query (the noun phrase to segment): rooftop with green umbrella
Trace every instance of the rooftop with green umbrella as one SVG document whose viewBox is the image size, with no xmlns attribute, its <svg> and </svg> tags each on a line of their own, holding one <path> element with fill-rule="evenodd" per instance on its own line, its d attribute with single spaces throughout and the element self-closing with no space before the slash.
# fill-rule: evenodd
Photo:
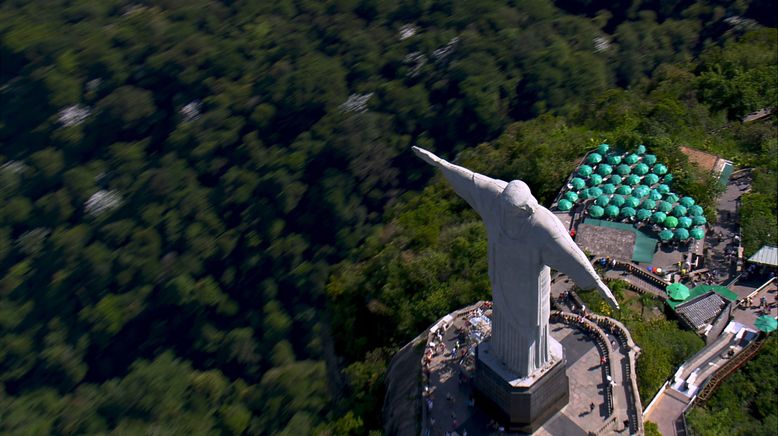
<svg viewBox="0 0 778 436">
<path fill-rule="evenodd" d="M 625 164 L 621 164 L 616 168 L 616 172 L 622 176 L 627 175 L 631 173 L 631 167 Z"/>
<path fill-rule="evenodd" d="M 596 204 L 603 207 L 607 205 L 609 205 L 608 204 L 610 200 L 609 196 L 605 195 L 600 195 L 596 200 Z"/>
<path fill-rule="evenodd" d="M 686 216 L 685 216 L 678 218 L 678 227 L 683 229 L 687 229 L 691 227 L 692 223 L 692 219 Z"/>
<path fill-rule="evenodd" d="M 701 216 L 693 216 L 692 219 L 693 224 L 697 226 L 705 225 L 707 222 L 707 218 L 706 220 L 705 216 L 699 215 Z"/>
<path fill-rule="evenodd" d="M 769 315 L 762 315 L 755 320 L 754 326 L 761 331 L 767 333 L 774 331 L 778 328 L 778 320 Z"/>
<path fill-rule="evenodd" d="M 625 217 L 631 217 L 636 215 L 636 211 L 634 208 L 628 207 L 624 207 L 619 211 L 620 216 Z"/>
<path fill-rule="evenodd" d="M 617 174 L 610 175 L 609 182 L 617 186 L 621 184 L 622 182 L 622 177 Z"/>
<path fill-rule="evenodd" d="M 686 215 L 687 211 L 686 207 L 682 206 L 681 204 L 677 205 L 673 208 L 672 213 L 675 217 L 681 217 L 685 215 Z"/>
<path fill-rule="evenodd" d="M 672 283 L 666 287 L 666 291 L 670 298 L 674 300 L 680 300 L 680 301 L 684 300 L 690 296 L 690 292 L 689 288 L 684 285 L 680 283 Z"/>
<path fill-rule="evenodd" d="M 624 162 L 629 165 L 631 165 L 636 164 L 639 160 L 640 159 L 638 155 L 633 153 L 629 155 L 624 158 Z"/>
<path fill-rule="evenodd" d="M 665 229 L 658 233 L 659 238 L 663 241 L 667 241 L 673 238 L 673 232 L 667 229 Z"/>
<path fill-rule="evenodd" d="M 603 194 L 603 192 L 601 188 L 597 187 L 593 187 L 589 188 L 590 197 L 588 198 L 594 198 L 598 197 Z"/>
<path fill-rule="evenodd" d="M 676 228 L 673 233 L 675 238 L 682 241 L 688 239 L 689 237 L 689 232 L 687 229 L 683 228 Z"/>
<path fill-rule="evenodd" d="M 659 182 L 659 178 L 656 174 L 650 173 L 645 176 L 643 180 L 643 183 L 647 185 L 651 186 Z"/>
<path fill-rule="evenodd" d="M 607 194 L 614 194 L 616 189 L 615 185 L 611 183 L 606 183 L 600 186 L 604 193 Z"/>
<path fill-rule="evenodd" d="M 603 179 L 601 175 L 594 173 L 596 174 L 592 174 L 588 180 L 588 182 L 590 186 L 594 186 L 598 185 L 602 183 Z"/>
<path fill-rule="evenodd" d="M 637 147 L 636 152 L 636 153 L 641 155 L 645 153 L 646 151 L 646 147 L 642 144 L 641 144 Z"/>
<path fill-rule="evenodd" d="M 643 209 L 653 210 L 656 206 L 655 201 L 654 201 L 650 199 L 646 199 L 641 203 L 640 207 Z"/>
<path fill-rule="evenodd" d="M 569 201 L 574 203 L 574 202 L 578 201 L 579 197 L 579 195 L 573 191 L 568 191 L 564 194 L 564 198 Z"/>
<path fill-rule="evenodd" d="M 625 197 L 625 200 L 624 205 L 628 207 L 637 208 L 640 203 L 640 199 L 633 196 L 628 196 L 630 197 Z"/>
<path fill-rule="evenodd" d="M 689 207 L 688 210 L 689 215 L 694 216 L 702 216 L 704 211 L 703 210 L 701 206 L 695 204 Z"/>
<path fill-rule="evenodd" d="M 582 176 L 583 177 L 587 177 L 591 175 L 593 171 L 592 167 L 588 165 L 581 165 L 578 169 L 578 174 Z"/>
<path fill-rule="evenodd" d="M 674 216 L 667 216 L 663 224 L 666 227 L 672 229 L 678 226 L 678 219 Z"/>
<path fill-rule="evenodd" d="M 672 174 L 668 173 L 663 178 L 663 182 L 666 183 L 671 183 L 674 178 L 674 176 Z"/>
<path fill-rule="evenodd" d="M 582 178 L 576 177 L 570 180 L 570 182 L 574 189 L 577 190 L 583 189 L 586 185 L 586 183 Z"/>
<path fill-rule="evenodd" d="M 620 155 L 614 154 L 612 154 L 607 157 L 607 162 L 612 165 L 618 165 L 621 163 L 622 159 Z"/>
<path fill-rule="evenodd" d="M 687 196 L 684 196 L 684 197 L 680 199 L 680 204 L 688 208 L 694 205 L 695 204 L 695 200 L 691 197 Z"/>
<path fill-rule="evenodd" d="M 597 169 L 597 173 L 603 176 L 607 176 L 611 174 L 613 171 L 613 169 L 611 165 L 604 163 L 599 165 Z"/>
<path fill-rule="evenodd" d="M 662 212 L 657 211 L 652 214 L 651 218 L 651 222 L 655 223 L 656 224 L 660 224 L 664 223 L 667 218 L 666 214 Z M 672 238 L 672 233 L 671 236 Z"/>
<path fill-rule="evenodd" d="M 696 240 L 702 240 L 704 237 L 704 231 L 703 229 L 699 227 L 694 227 L 690 232 L 690 236 Z"/>
<path fill-rule="evenodd" d="M 621 185 L 617 187 L 616 192 L 617 193 L 623 195 L 630 195 L 632 192 L 632 188 L 626 185 Z"/>
<path fill-rule="evenodd" d="M 658 210 L 665 213 L 669 213 L 672 209 L 672 205 L 669 203 L 665 201 L 659 201 L 657 204 L 657 210 Z"/>
<path fill-rule="evenodd" d="M 663 174 L 667 173 L 667 168 L 665 165 L 661 164 L 656 164 L 653 168 L 653 172 L 658 175 L 663 175 Z"/>
<path fill-rule="evenodd" d="M 624 197 L 620 195 L 613 195 L 610 200 L 610 204 L 620 207 L 624 205 L 625 201 Z"/>
<path fill-rule="evenodd" d="M 650 191 L 649 196 L 652 200 L 656 201 L 661 200 L 662 196 L 662 195 L 658 190 L 654 189 Z"/>
<path fill-rule="evenodd" d="M 639 176 L 634 174 L 630 174 L 632 175 L 627 176 L 624 182 L 627 185 L 634 186 L 639 184 L 641 180 Z"/>
<path fill-rule="evenodd" d="M 652 154 L 645 154 L 642 159 L 642 162 L 650 166 L 655 164 L 657 160 L 656 156 Z"/>
<path fill-rule="evenodd" d="M 649 168 L 646 164 L 640 163 L 639 163 L 633 168 L 632 172 L 635 174 L 640 175 L 644 175 L 648 173 L 649 172 Z"/>
<path fill-rule="evenodd" d="M 663 194 L 666 194 L 670 192 L 670 189 L 668 185 L 664 184 L 660 184 L 657 188 L 658 191 Z"/>
<path fill-rule="evenodd" d="M 601 143 L 597 148 L 597 152 L 602 155 L 606 155 L 610 148 L 608 143 Z"/>
<path fill-rule="evenodd" d="M 602 155 L 598 153 L 591 153 L 587 158 L 587 162 L 591 164 L 596 164 L 602 161 Z"/>
<path fill-rule="evenodd" d="M 591 205 L 588 210 L 591 217 L 597 218 L 602 217 L 604 214 L 604 210 L 601 206 L 595 205 Z"/>
<path fill-rule="evenodd" d="M 641 209 L 637 210 L 636 215 L 637 219 L 642 220 L 646 220 L 650 218 L 652 214 L 653 213 L 649 210 L 645 209 Z"/>
<path fill-rule="evenodd" d="M 573 203 L 570 201 L 566 199 L 560 199 L 557 205 L 558 209 L 563 211 L 567 211 L 572 209 Z"/>
<path fill-rule="evenodd" d="M 605 207 L 604 212 L 605 215 L 609 217 L 617 217 L 619 214 L 619 209 L 618 207 L 613 205 L 608 205 L 610 206 Z"/>
</svg>

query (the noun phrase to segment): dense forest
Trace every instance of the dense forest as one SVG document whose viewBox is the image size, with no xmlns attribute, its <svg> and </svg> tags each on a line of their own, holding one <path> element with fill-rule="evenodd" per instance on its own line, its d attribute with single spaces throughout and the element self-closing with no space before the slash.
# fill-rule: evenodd
<svg viewBox="0 0 778 436">
<path fill-rule="evenodd" d="M 439 316 L 487 295 L 484 231 L 473 213 L 408 150 L 419 145 L 496 177 L 525 179 L 541 202 L 548 204 L 581 154 L 603 140 L 621 148 L 643 143 L 674 170 L 676 189 L 711 205 L 716 184 L 685 159 L 676 146 L 685 144 L 719 153 L 743 166 L 757 167 L 757 185 L 744 204 L 744 239 L 749 249 L 776 240 L 776 176 L 778 169 L 775 115 L 766 123 L 743 124 L 740 117 L 756 109 L 777 106 L 776 5 L 771 1 L 659 2 L 447 0 L 438 2 L 357 0 L 251 2 L 246 0 L 10 0 L 0 3 L 0 407 L 0 432 L 15 434 L 88 433 L 362 434 L 379 430 L 384 370 L 393 352 Z"/>
</svg>

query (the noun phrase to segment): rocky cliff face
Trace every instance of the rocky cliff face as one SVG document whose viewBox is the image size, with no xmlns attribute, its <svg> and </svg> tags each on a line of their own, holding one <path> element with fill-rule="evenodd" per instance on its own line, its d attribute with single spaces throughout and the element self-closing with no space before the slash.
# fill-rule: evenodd
<svg viewBox="0 0 778 436">
<path fill-rule="evenodd" d="M 383 408 L 384 433 L 388 435 L 409 436 L 415 436 L 420 433 L 421 393 L 420 385 L 421 377 L 421 361 L 427 337 L 425 331 L 403 347 L 393 358 L 388 368 L 386 378 L 387 390 Z"/>
</svg>

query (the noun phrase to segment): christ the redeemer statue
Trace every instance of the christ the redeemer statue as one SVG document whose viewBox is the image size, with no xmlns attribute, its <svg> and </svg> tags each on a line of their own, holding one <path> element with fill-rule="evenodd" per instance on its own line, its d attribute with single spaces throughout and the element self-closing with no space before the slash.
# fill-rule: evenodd
<svg viewBox="0 0 778 436">
<path fill-rule="evenodd" d="M 494 356 L 520 379 L 525 379 L 548 364 L 561 358 L 562 348 L 549 334 L 548 327 L 550 311 L 550 267 L 565 273 L 580 287 L 586 289 L 596 288 L 613 307 L 618 307 L 616 300 L 594 270 L 586 256 L 577 246 L 559 220 L 547 209 L 538 204 L 525 183 L 519 180 L 507 182 L 482 175 L 448 162 L 421 148 L 413 147 L 413 151 L 426 162 L 440 169 L 457 194 L 479 213 L 485 224 L 488 237 L 488 268 L 493 296 L 493 307 L 491 349 Z"/>
</svg>

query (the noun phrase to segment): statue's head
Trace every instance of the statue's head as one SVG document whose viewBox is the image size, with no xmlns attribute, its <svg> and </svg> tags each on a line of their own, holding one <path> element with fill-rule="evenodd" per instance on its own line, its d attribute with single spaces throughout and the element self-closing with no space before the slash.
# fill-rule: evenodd
<svg viewBox="0 0 778 436">
<path fill-rule="evenodd" d="M 502 192 L 499 197 L 501 202 L 503 211 L 509 215 L 517 218 L 528 217 L 534 213 L 539 206 L 537 201 L 532 194 L 527 184 L 519 180 L 514 180 L 509 183 Z"/>
</svg>

